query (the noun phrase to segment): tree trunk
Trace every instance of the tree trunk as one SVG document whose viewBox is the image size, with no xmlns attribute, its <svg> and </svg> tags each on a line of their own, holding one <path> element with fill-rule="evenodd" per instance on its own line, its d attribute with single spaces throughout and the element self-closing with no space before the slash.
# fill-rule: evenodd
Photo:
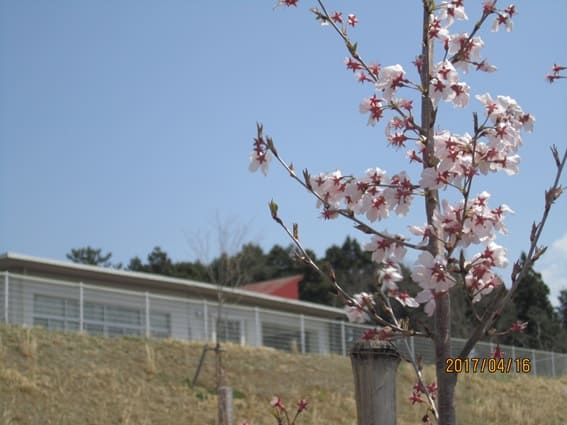
<svg viewBox="0 0 567 425">
<path fill-rule="evenodd" d="M 439 425 L 456 425 L 456 412 L 454 400 L 454 396 L 457 379 L 457 374 L 446 374 L 446 359 L 452 356 L 450 329 L 450 300 L 449 293 L 447 292 L 436 298 L 435 329 L 435 335 L 434 340 L 436 364 L 436 373 L 438 389 L 437 398 L 438 401 Z"/>
<path fill-rule="evenodd" d="M 449 292 L 435 294 L 436 307 L 434 329 L 434 341 L 436 357 L 436 371 L 438 390 L 437 398 L 438 402 L 439 425 L 456 425 L 456 414 L 454 402 L 454 394 L 456 382 L 456 375 L 445 374 L 446 359 L 451 356 L 451 331 L 450 326 L 451 310 Z M 421 125 L 423 133 L 425 148 L 423 155 L 423 167 L 435 167 L 437 163 L 434 147 L 434 129 L 436 118 L 436 111 L 429 96 L 429 89 L 433 68 L 434 53 L 433 41 L 429 36 L 430 19 L 434 6 L 434 0 L 423 0 L 422 56 L 421 81 L 423 92 L 421 107 Z M 434 226 L 433 218 L 435 210 L 439 208 L 439 195 L 438 190 L 425 190 L 425 205 L 427 221 L 430 226 Z M 431 237 L 429 241 L 428 250 L 433 256 L 444 255 L 443 233 L 441 228 L 433 227 L 437 238 Z"/>
</svg>

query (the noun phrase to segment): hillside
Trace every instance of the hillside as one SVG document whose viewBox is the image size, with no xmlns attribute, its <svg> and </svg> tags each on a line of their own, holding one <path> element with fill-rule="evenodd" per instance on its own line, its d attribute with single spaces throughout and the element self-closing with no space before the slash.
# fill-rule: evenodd
<svg viewBox="0 0 567 425">
<path fill-rule="evenodd" d="M 202 350 L 202 344 L 174 341 L 149 341 L 135 338 L 107 339 L 85 335 L 53 333 L 42 330 L 0 325 L 0 425 L 15 424 L 51 424 L 55 425 L 98 424 L 136 424 L 206 425 L 215 423 L 214 368 L 213 352 L 208 354 L 196 388 L 190 388 L 190 383 Z M 270 414 L 269 401 L 275 393 L 290 405 L 300 398 L 308 398 L 310 405 L 300 424 L 354 425 L 356 421 L 349 358 L 337 356 L 317 356 L 286 353 L 268 349 L 227 345 L 225 355 L 226 377 L 235 390 L 235 425 L 246 419 L 253 425 L 276 425 Z M 567 424 L 567 378 L 549 379 L 512 375 L 464 375 L 459 378 L 457 406 L 460 424 Z M 414 381 L 409 365 L 401 364 L 398 384 L 398 410 L 399 424 L 417 424 L 424 411 L 419 407 L 411 407 L 408 398 Z"/>
</svg>

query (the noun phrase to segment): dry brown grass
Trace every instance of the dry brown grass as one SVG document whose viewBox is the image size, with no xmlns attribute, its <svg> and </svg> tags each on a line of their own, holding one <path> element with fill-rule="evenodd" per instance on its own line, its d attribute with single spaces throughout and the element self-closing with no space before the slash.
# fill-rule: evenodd
<svg viewBox="0 0 567 425">
<path fill-rule="evenodd" d="M 39 329 L 27 330 L 22 328 L 0 325 L 0 425 L 17 424 L 73 425 L 77 424 L 184 425 L 213 425 L 216 417 L 216 397 L 214 393 L 214 353 L 208 353 L 196 387 L 191 389 L 190 385 L 203 345 L 176 341 L 149 341 L 131 338 L 107 339 L 77 334 L 52 333 Z M 268 406 L 272 395 L 277 394 L 290 405 L 300 398 L 307 398 L 311 404 L 300 424 L 351 425 L 356 424 L 350 365 L 348 358 L 336 356 L 313 356 L 279 352 L 274 350 L 226 345 L 225 364 L 227 381 L 235 390 L 234 396 L 236 424 L 245 419 L 254 425 L 275 425 Z M 475 424 L 567 424 L 567 378 L 549 379 L 520 376 L 460 376 L 457 391 L 458 424 L 470 425 Z M 418 423 L 423 411 L 418 407 L 411 407 L 407 399 L 414 381 L 410 366 L 401 364 L 398 384 L 398 417 L 401 425 Z M 35 348 L 22 350 L 23 345 L 30 346 L 35 342 Z M 432 369 L 425 371 L 431 377 Z"/>
</svg>

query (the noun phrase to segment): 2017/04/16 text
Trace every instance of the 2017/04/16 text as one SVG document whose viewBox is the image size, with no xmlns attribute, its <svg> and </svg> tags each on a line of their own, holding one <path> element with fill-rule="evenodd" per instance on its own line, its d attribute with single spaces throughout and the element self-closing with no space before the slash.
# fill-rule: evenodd
<svg viewBox="0 0 567 425">
<path fill-rule="evenodd" d="M 531 373 L 531 358 L 510 358 L 506 359 L 502 358 L 479 358 L 475 357 L 471 358 L 455 358 L 451 357 L 446 359 L 445 366 L 445 372 L 448 373 L 509 373 Z"/>
</svg>

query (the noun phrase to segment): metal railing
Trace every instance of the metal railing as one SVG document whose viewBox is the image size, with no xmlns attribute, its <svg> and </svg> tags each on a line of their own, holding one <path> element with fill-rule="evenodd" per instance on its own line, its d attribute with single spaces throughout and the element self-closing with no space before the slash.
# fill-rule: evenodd
<svg viewBox="0 0 567 425">
<path fill-rule="evenodd" d="M 245 345 L 272 347 L 276 349 L 309 353 L 347 355 L 353 345 L 370 326 L 353 324 L 344 321 L 324 319 L 255 307 L 225 304 L 221 310 L 221 319 L 217 320 L 217 304 L 212 301 L 160 295 L 147 292 L 126 290 L 88 284 L 28 276 L 0 271 L 0 321 L 7 323 L 43 327 L 60 331 L 81 332 L 112 337 L 128 335 L 133 336 L 161 338 L 169 337 L 179 339 L 201 341 L 213 341 L 218 340 Z M 506 358 L 512 360 L 504 364 L 508 371 L 550 376 L 559 376 L 567 374 L 567 354 L 558 353 L 501 345 Z M 501 366 L 494 361 L 481 362 L 474 366 L 473 358 L 490 359 L 496 347 L 492 343 L 478 342 L 469 361 L 452 365 L 456 370 L 476 367 L 478 371 L 491 372 L 501 371 Z M 432 342 L 425 338 L 412 337 L 403 342 L 397 344 L 402 356 L 421 355 L 424 363 L 433 363 L 435 354 Z M 455 337 L 452 341 L 453 355 L 457 354 L 466 341 Z"/>
</svg>

